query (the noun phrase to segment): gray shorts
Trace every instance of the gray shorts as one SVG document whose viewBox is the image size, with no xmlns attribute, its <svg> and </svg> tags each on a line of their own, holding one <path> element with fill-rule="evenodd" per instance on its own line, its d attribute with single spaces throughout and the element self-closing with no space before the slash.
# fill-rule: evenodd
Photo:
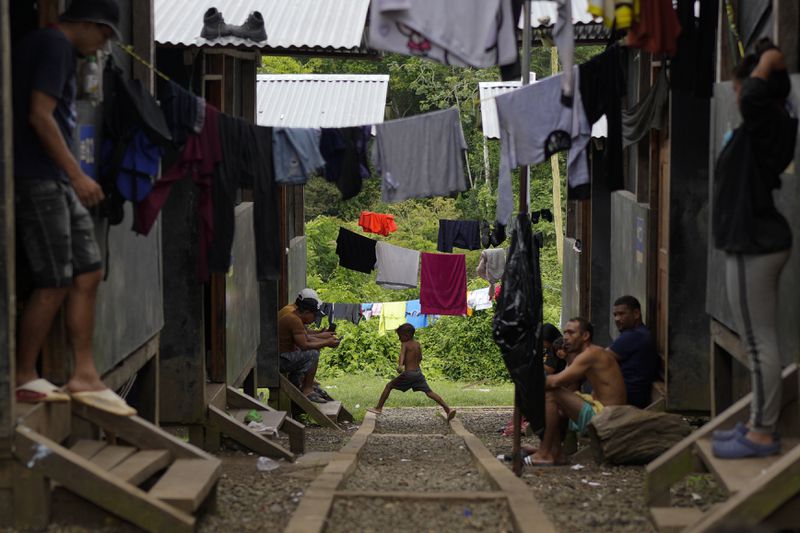
<svg viewBox="0 0 800 533">
<path fill-rule="evenodd" d="M 279 357 L 280 361 L 279 369 L 282 374 L 286 374 L 293 383 L 297 384 L 302 378 L 319 360 L 319 350 L 307 350 L 299 351 L 287 352 L 281 353 Z"/>
<path fill-rule="evenodd" d="M 404 392 L 410 389 L 427 393 L 431 391 L 421 370 L 413 370 L 409 371 L 405 371 L 393 380 L 390 383 L 393 388 Z"/>
<path fill-rule="evenodd" d="M 18 244 L 27 262 L 34 286 L 38 288 L 58 288 L 71 286 L 74 276 L 103 269 L 100 250 L 94 234 L 94 224 L 88 211 L 80 202 L 71 186 L 54 180 L 20 179 L 15 182 L 16 196 L 16 223 Z"/>
</svg>

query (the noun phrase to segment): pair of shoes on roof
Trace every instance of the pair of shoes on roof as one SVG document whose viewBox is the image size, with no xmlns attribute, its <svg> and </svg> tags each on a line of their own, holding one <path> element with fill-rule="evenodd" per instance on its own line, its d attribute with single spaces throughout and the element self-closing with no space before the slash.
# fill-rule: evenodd
<svg viewBox="0 0 800 533">
<path fill-rule="evenodd" d="M 769 444 L 761 444 L 754 442 L 747 438 L 748 427 L 739 421 L 733 429 L 727 430 L 718 430 L 713 432 L 712 437 L 712 449 L 714 456 L 724 459 L 737 459 L 751 457 L 764 457 L 780 453 L 780 436 L 777 432 L 773 434 L 773 442 Z"/>
<path fill-rule="evenodd" d="M 231 25 L 226 23 L 221 12 L 217 9 L 212 7 L 207 10 L 203 17 L 204 23 L 201 33 L 201 37 L 210 40 L 216 39 L 222 37 L 228 37 L 232 36 L 259 42 L 267 39 L 263 16 L 260 12 L 256 11 L 251 12 L 246 21 L 241 26 Z"/>
</svg>

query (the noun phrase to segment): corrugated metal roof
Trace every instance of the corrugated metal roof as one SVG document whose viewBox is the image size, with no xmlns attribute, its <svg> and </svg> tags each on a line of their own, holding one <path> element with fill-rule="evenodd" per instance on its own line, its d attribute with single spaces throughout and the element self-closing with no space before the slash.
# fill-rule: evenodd
<svg viewBox="0 0 800 533">
<path fill-rule="evenodd" d="M 155 0 L 154 22 L 156 43 L 164 45 L 203 46 L 226 46 L 280 49 L 314 48 L 353 49 L 361 46 L 364 32 L 369 0 Z M 200 37 L 203 24 L 203 15 L 210 6 L 220 10 L 227 24 L 241 25 L 252 11 L 259 11 L 264 16 L 267 40 L 261 43 L 234 37 L 207 40 Z"/>
<path fill-rule="evenodd" d="M 500 139 L 496 104 L 495 103 L 494 97 L 518 88 L 521 86 L 521 81 L 501 81 L 499 82 L 479 82 L 479 92 L 481 107 L 481 118 L 483 135 L 488 138 Z M 535 73 L 531 72 L 530 75 L 531 83 L 536 80 Z"/>
<path fill-rule="evenodd" d="M 481 109 L 482 129 L 484 137 L 496 139 L 500 138 L 497 110 L 494 98 L 499 95 L 513 90 L 518 88 L 522 85 L 520 81 L 503 81 L 499 82 L 479 82 L 479 92 L 481 104 Z M 591 136 L 594 138 L 607 137 L 607 123 L 605 114 L 592 126 Z M 531 72 L 531 81 L 535 82 L 535 74 Z"/>
<path fill-rule="evenodd" d="M 257 80 L 257 124 L 262 126 L 303 128 L 332 127 L 349 127 L 382 123 L 384 118 L 389 75 L 361 75 L 281 74 L 277 75 L 258 75 Z"/>
<path fill-rule="evenodd" d="M 534 28 L 545 28 L 554 26 L 557 19 L 557 1 L 539 0 L 531 2 L 532 9 L 531 14 L 531 26 Z M 572 0 L 572 16 L 574 25 L 597 24 L 601 24 L 602 20 L 594 17 L 588 11 L 588 0 Z M 518 28 L 523 28 L 522 19 L 521 18 Z"/>
</svg>

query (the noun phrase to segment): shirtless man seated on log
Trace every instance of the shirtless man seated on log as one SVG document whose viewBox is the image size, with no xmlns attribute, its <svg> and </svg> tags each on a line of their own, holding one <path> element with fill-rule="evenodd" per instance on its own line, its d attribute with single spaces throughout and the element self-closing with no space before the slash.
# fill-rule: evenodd
<svg viewBox="0 0 800 533">
<path fill-rule="evenodd" d="M 601 411 L 605 406 L 626 404 L 626 388 L 619 366 L 613 354 L 592 343 L 593 327 L 587 320 L 578 317 L 568 320 L 564 330 L 564 346 L 569 356 L 574 356 L 574 360 L 561 373 L 546 376 L 546 420 L 544 436 L 540 447 L 530 456 L 528 464 L 537 465 L 554 465 L 567 464 L 562 449 L 563 424 L 569 420 L 570 429 L 579 433 L 584 433 L 592 417 Z M 570 387 L 581 383 L 586 378 L 592 386 L 592 395 L 570 390 Z"/>
</svg>

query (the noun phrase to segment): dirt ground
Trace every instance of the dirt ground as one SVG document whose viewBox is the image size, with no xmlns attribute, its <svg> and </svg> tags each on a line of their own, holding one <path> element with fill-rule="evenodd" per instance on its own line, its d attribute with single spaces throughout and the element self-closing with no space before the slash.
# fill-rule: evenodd
<svg viewBox="0 0 800 533">
<path fill-rule="evenodd" d="M 462 439 L 454 435 L 435 408 L 388 409 L 380 418 L 353 475 L 342 488 L 349 490 L 384 491 L 422 491 L 491 490 L 488 482 L 471 461 Z M 644 468 L 599 466 L 588 460 L 579 464 L 561 467 L 525 467 L 523 478 L 546 513 L 560 532 L 652 532 L 644 499 Z M 202 532 L 282 531 L 308 487 L 325 465 L 320 461 L 280 462 L 276 470 L 264 473 L 256 469 L 257 456 L 229 445 L 219 454 L 223 461 L 223 476 L 220 482 L 216 506 L 199 519 L 198 530 Z M 412 512 L 406 503 L 373 498 L 348 498 L 335 501 L 327 531 L 512 531 L 510 515 L 505 503 L 488 501 L 478 503 L 456 502 L 414 503 Z M 64 491 L 59 491 L 54 500 L 53 510 L 54 522 L 48 530 L 53 533 L 112 532 L 134 532 L 136 528 L 96 510 L 93 506 Z M 459 410 L 459 416 L 467 430 L 475 434 L 494 455 L 510 453 L 512 439 L 497 432 L 510 420 L 511 410 L 507 408 L 473 408 Z M 673 504 L 706 508 L 725 496 L 710 476 L 693 476 L 673 490 Z M 341 449 L 358 427 L 349 424 L 344 432 L 316 427 L 306 428 L 308 458 Z M 391 436 L 406 433 L 425 434 L 417 438 Z M 523 437 L 523 443 L 536 445 L 536 437 Z"/>
</svg>

